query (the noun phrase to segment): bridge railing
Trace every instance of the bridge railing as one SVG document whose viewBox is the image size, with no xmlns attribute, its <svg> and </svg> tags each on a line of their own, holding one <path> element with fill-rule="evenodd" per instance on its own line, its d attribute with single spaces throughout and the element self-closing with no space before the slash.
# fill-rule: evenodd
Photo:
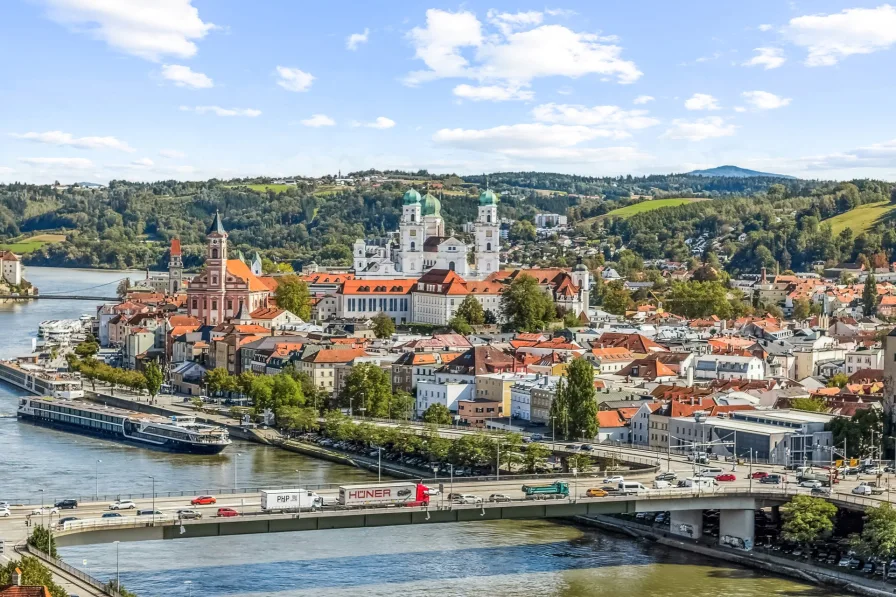
<svg viewBox="0 0 896 597">
<path fill-rule="evenodd" d="M 26 550 L 32 555 L 41 560 L 52 568 L 56 568 L 94 588 L 99 591 L 111 597 L 121 597 L 120 593 L 94 577 L 70 565 L 58 558 L 53 557 L 32 545 L 26 543 Z"/>
</svg>

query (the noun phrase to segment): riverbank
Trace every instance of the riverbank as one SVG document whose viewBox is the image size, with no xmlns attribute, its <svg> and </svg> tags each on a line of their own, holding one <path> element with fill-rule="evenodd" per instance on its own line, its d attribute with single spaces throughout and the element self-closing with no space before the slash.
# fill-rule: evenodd
<svg viewBox="0 0 896 597">
<path fill-rule="evenodd" d="M 626 535 L 633 538 L 648 540 L 664 546 L 774 574 L 821 586 L 834 588 L 869 597 L 891 597 L 896 590 L 893 585 L 814 565 L 810 563 L 791 560 L 756 551 L 747 552 L 724 547 L 711 546 L 699 542 L 678 537 L 663 529 L 654 528 L 609 516 L 597 515 L 595 516 L 578 516 L 571 520 L 575 524 Z"/>
</svg>

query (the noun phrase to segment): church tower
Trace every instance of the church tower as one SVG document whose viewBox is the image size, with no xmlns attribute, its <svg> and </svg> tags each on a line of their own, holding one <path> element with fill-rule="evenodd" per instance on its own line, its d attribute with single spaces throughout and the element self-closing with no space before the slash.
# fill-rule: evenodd
<svg viewBox="0 0 896 597">
<path fill-rule="evenodd" d="M 475 224 L 475 257 L 477 274 L 483 278 L 499 269 L 500 265 L 500 243 L 499 228 L 497 216 L 497 210 L 498 196 L 488 188 L 480 194 L 479 201 L 478 218 Z"/>
<path fill-rule="evenodd" d="M 228 235 L 224 228 L 218 211 L 216 210 L 214 219 L 207 231 L 207 237 L 208 243 L 206 261 L 208 291 L 206 308 L 207 316 L 206 320 L 211 324 L 223 323 L 225 307 L 224 307 L 227 270 Z"/>
<path fill-rule="evenodd" d="M 180 241 L 177 237 L 171 240 L 168 268 L 168 286 L 167 291 L 169 295 L 174 295 L 182 289 L 183 285 L 183 265 Z"/>
<path fill-rule="evenodd" d="M 422 271 L 423 247 L 425 240 L 425 226 L 422 215 L 421 196 L 419 192 L 412 188 L 405 193 L 403 199 L 402 215 L 400 223 L 400 263 L 401 271 L 408 274 L 414 274 Z"/>
</svg>

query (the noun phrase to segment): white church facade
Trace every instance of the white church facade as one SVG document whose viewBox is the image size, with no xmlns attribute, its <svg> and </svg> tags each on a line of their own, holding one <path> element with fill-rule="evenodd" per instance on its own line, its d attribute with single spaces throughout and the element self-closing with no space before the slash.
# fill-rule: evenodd
<svg viewBox="0 0 896 597">
<path fill-rule="evenodd" d="M 385 246 L 368 245 L 364 239 L 357 240 L 353 245 L 353 266 L 356 279 L 371 279 L 418 278 L 430 270 L 443 270 L 454 271 L 465 279 L 482 280 L 500 269 L 500 241 L 497 208 L 498 196 L 492 191 L 487 189 L 480 194 L 477 220 L 474 224 L 474 243 L 472 247 L 450 235 L 446 237 L 444 222 L 441 216 L 441 201 L 428 192 L 422 196 L 414 189 L 410 189 L 404 194 L 402 212 L 397 239 L 388 241 Z M 467 260 L 471 248 L 474 252 L 472 264 Z"/>
</svg>

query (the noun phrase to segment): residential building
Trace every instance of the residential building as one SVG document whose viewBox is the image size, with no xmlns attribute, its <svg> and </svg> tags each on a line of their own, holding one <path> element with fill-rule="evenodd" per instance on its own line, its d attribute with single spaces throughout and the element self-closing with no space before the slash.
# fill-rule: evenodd
<svg viewBox="0 0 896 597">
<path fill-rule="evenodd" d="M 408 279 L 356 279 L 345 281 L 336 292 L 336 309 L 335 313 L 337 318 L 372 318 L 381 313 L 385 313 L 397 323 L 402 324 L 412 322 L 411 297 L 410 292 L 416 281 Z"/>
<path fill-rule="evenodd" d="M 475 399 L 481 399 L 494 401 L 500 403 L 502 413 L 512 415 L 512 388 L 519 381 L 535 379 L 536 375 L 524 373 L 505 372 L 503 373 L 492 373 L 476 376 L 475 381 Z"/>
<path fill-rule="evenodd" d="M 467 425 L 476 428 L 484 428 L 487 420 L 490 419 L 500 418 L 504 416 L 504 408 L 501 401 L 484 398 L 475 398 L 471 400 L 457 400 L 457 419 L 460 424 Z"/>
<path fill-rule="evenodd" d="M 599 429 L 598 434 L 595 439 L 602 443 L 606 442 L 611 443 L 615 442 L 630 443 L 630 430 L 629 426 L 617 410 L 609 410 L 607 411 L 599 411 L 597 414 Z"/>
<path fill-rule="evenodd" d="M 649 445 L 650 427 L 650 415 L 663 406 L 662 402 L 643 401 L 637 406 L 637 410 L 631 419 L 630 424 L 631 441 L 635 444 L 642 445 Z"/>
<path fill-rule="evenodd" d="M 868 347 L 860 347 L 845 352 L 845 356 L 844 373 L 849 376 L 863 369 L 884 369 L 884 349 L 879 347 L 870 348 Z"/>
<path fill-rule="evenodd" d="M 695 378 L 699 380 L 727 380 L 736 379 L 761 380 L 765 378 L 765 367 L 762 359 L 752 356 L 737 356 L 710 354 L 697 357 L 695 367 Z"/>
<path fill-rule="evenodd" d="M 350 362 L 356 358 L 367 354 L 365 350 L 360 348 L 323 348 L 301 359 L 301 370 L 309 376 L 313 384 L 321 391 L 331 395 L 335 394 L 338 388 L 336 377 L 336 367 Z"/>
</svg>

